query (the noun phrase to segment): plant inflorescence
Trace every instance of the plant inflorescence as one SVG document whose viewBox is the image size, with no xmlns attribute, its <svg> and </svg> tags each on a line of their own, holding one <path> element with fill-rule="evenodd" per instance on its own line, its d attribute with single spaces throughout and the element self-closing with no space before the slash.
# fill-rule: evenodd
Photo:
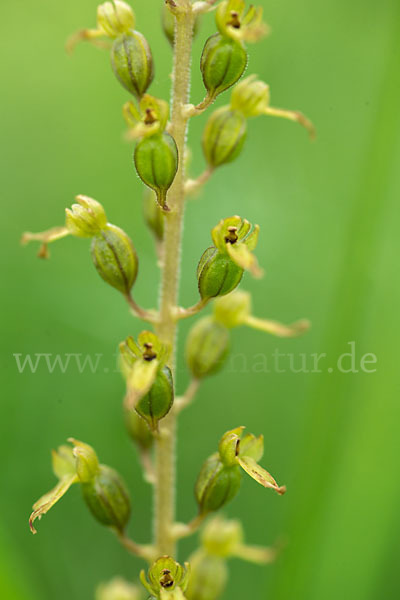
<svg viewBox="0 0 400 600">
<path fill-rule="evenodd" d="M 172 47 L 174 57 L 171 104 L 147 93 L 154 76 L 153 56 L 147 38 L 136 29 L 136 18 L 131 6 L 120 0 L 98 6 L 96 29 L 81 30 L 68 41 L 69 51 L 82 40 L 110 50 L 112 71 L 131 97 L 121 111 L 128 127 L 127 138 L 135 143 L 133 163 L 144 186 L 144 217 L 156 243 L 161 271 L 161 290 L 158 310 L 140 307 L 133 296 L 140 266 L 136 250 L 125 230 L 109 222 L 102 204 L 82 194 L 66 213 L 65 225 L 37 234 L 25 233 L 22 241 L 40 241 L 39 257 L 48 258 L 48 244 L 69 235 L 91 240 L 91 258 L 101 278 L 121 293 L 134 316 L 149 324 L 136 340 L 130 336 L 120 343 L 120 365 L 127 386 L 123 406 L 127 431 L 137 446 L 146 480 L 154 487 L 154 539 L 148 544 L 140 544 L 130 538 L 126 531 L 130 516 L 130 495 L 119 473 L 100 463 L 94 448 L 73 438 L 52 454 L 53 470 L 59 483 L 34 504 L 29 527 L 35 533 L 35 520 L 42 517 L 76 483 L 81 489 L 83 498 L 94 518 L 112 531 L 127 550 L 149 562 L 148 570 L 140 573 L 142 588 L 118 578 L 97 588 L 97 600 L 137 599 L 145 590 L 155 599 L 215 600 L 222 594 L 228 577 L 227 561 L 232 555 L 264 565 L 274 559 L 275 549 L 245 545 L 241 523 L 227 520 L 217 513 L 238 493 L 243 473 L 282 496 L 286 490 L 260 464 L 264 450 L 263 438 L 238 427 L 223 434 L 214 453 L 204 461 L 194 487 L 199 512 L 190 523 L 177 522 L 175 514 L 175 454 L 177 417 L 193 400 L 203 380 L 221 369 L 229 353 L 231 328 L 247 326 L 283 337 L 297 336 L 308 328 L 307 320 L 287 325 L 253 316 L 250 293 L 237 290 L 246 270 L 256 277 L 263 275 L 254 253 L 260 230 L 238 215 L 222 218 L 211 231 L 211 245 L 202 253 L 197 270 L 199 300 L 193 307 L 181 308 L 178 302 L 180 254 L 185 198 L 202 189 L 215 170 L 237 159 L 245 144 L 248 119 L 265 115 L 283 117 L 302 124 L 314 136 L 313 124 L 300 113 L 271 107 L 269 86 L 254 75 L 242 78 L 248 62 L 247 44 L 257 42 L 269 32 L 260 8 L 246 7 L 244 0 L 160 0 L 163 30 Z M 207 167 L 196 179 L 187 176 L 187 132 L 190 119 L 210 109 L 216 97 L 232 88 L 229 104 L 212 112 L 204 127 L 202 146 Z M 200 67 L 205 89 L 204 99 L 197 104 L 189 104 L 191 48 L 201 15 L 215 11 L 216 33 L 205 41 Z M 185 356 L 191 379 L 187 389 L 180 397 L 176 393 L 174 366 L 176 351 L 176 333 L 179 321 L 198 314 L 211 302 L 213 312 L 197 321 L 186 339 Z M 201 529 L 200 546 L 183 566 L 177 562 L 177 541 Z"/>
</svg>

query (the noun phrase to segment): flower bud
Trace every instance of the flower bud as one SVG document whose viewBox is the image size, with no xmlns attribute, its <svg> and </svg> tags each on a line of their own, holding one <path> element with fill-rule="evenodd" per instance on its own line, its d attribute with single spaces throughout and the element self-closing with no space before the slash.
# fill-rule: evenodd
<svg viewBox="0 0 400 600">
<path fill-rule="evenodd" d="M 86 483 L 95 479 L 99 472 L 99 467 L 100 467 L 97 455 L 93 448 L 90 446 L 73 438 L 69 438 L 68 441 L 74 445 L 73 454 L 76 460 L 76 472 L 81 483 Z"/>
<path fill-rule="evenodd" d="M 201 258 L 197 269 L 198 285 L 200 295 L 202 299 L 207 299 L 228 294 L 238 286 L 242 278 L 244 270 L 230 259 L 228 255 L 214 247 L 209 247 L 203 254 Z"/>
<path fill-rule="evenodd" d="M 211 556 L 200 550 L 190 560 L 191 572 L 189 584 L 186 594 L 187 600 L 216 600 L 220 597 L 224 590 L 228 579 L 228 572 L 225 560 L 216 556 Z"/>
<path fill-rule="evenodd" d="M 164 214 L 156 200 L 155 192 L 148 188 L 145 188 L 143 199 L 143 212 L 145 221 L 148 227 L 153 234 L 157 241 L 162 242 L 164 235 Z"/>
<path fill-rule="evenodd" d="M 145 184 L 156 192 L 157 197 L 157 201 L 164 210 L 168 210 L 166 199 L 167 193 L 174 180 L 178 167 L 178 150 L 174 139 L 166 132 L 143 138 L 136 146 L 134 156 L 135 167 L 139 176 Z"/>
<path fill-rule="evenodd" d="M 92 237 L 98 233 L 106 226 L 107 219 L 102 205 L 93 199 L 82 195 L 75 197 L 79 204 L 73 204 L 71 209 L 66 209 L 66 227 L 71 234 L 77 237 Z"/>
<path fill-rule="evenodd" d="M 215 300 L 214 305 L 214 318 L 228 328 L 233 328 L 245 324 L 251 313 L 251 298 L 250 293 L 238 290 L 233 293 Z"/>
<path fill-rule="evenodd" d="M 200 67 L 202 72 L 203 80 L 207 93 L 209 99 L 214 99 L 220 94 L 228 89 L 238 81 L 244 72 L 247 65 L 247 54 L 245 49 L 241 43 L 229 38 L 224 37 L 219 34 L 215 34 L 206 41 L 202 54 Z"/>
<path fill-rule="evenodd" d="M 107 224 L 106 228 L 93 238 L 91 248 L 92 259 L 99 274 L 107 283 L 117 289 L 124 294 L 128 295 L 136 279 L 138 270 L 138 260 L 135 249 L 128 235 L 121 229 L 115 225 Z"/>
<path fill-rule="evenodd" d="M 116 578 L 107 583 L 100 584 L 96 591 L 96 600 L 141 600 L 141 594 L 138 587 L 120 578 Z"/>
<path fill-rule="evenodd" d="M 172 47 L 174 46 L 175 36 L 175 17 L 165 1 L 162 7 L 161 19 L 162 27 L 164 33 L 168 41 Z M 194 38 L 198 32 L 199 26 L 199 17 L 197 16 L 194 21 L 193 34 Z"/>
<path fill-rule="evenodd" d="M 124 530 L 128 522 L 130 514 L 130 499 L 124 483 L 119 474 L 111 468 L 104 465 L 100 465 L 98 473 L 94 479 L 90 481 L 82 483 L 81 487 L 84 499 L 89 509 L 95 518 L 103 525 L 114 528 L 121 532 Z"/>
<path fill-rule="evenodd" d="M 220 509 L 235 497 L 240 488 L 241 478 L 241 472 L 239 466 L 226 467 L 220 460 L 219 454 L 214 454 L 207 459 L 203 465 L 195 485 L 195 494 L 199 507 L 200 514 L 206 514 Z"/>
<path fill-rule="evenodd" d="M 203 548 L 209 554 L 216 557 L 227 558 L 234 555 L 236 548 L 243 543 L 243 530 L 240 522 L 235 520 L 226 520 L 216 516 L 215 518 L 208 522 L 202 533 L 201 539 Z"/>
<path fill-rule="evenodd" d="M 223 367 L 229 351 L 229 332 L 224 326 L 216 322 L 210 317 L 205 317 L 197 322 L 191 330 L 188 336 L 186 346 L 186 360 L 193 377 L 196 379 L 201 379 L 217 372 Z"/>
<path fill-rule="evenodd" d="M 264 115 L 287 119 L 300 124 L 308 131 L 311 139 L 315 139 L 316 135 L 316 131 L 314 125 L 304 114 L 299 111 L 288 110 L 270 106 L 270 89 L 268 85 L 262 81 L 258 80 L 256 75 L 251 75 L 238 84 L 233 91 L 231 97 L 231 109 L 242 113 L 246 118 Z"/>
<path fill-rule="evenodd" d="M 174 46 L 175 34 L 175 17 L 168 6 L 167 3 L 163 3 L 161 11 L 161 22 L 163 31 L 168 41 L 172 47 Z"/>
<path fill-rule="evenodd" d="M 113 44 L 111 54 L 112 67 L 117 78 L 123 87 L 132 94 L 139 100 L 150 86 L 154 76 L 152 54 L 146 38 L 140 32 L 132 31 L 133 32 L 123 34 L 118 37 Z"/>
<path fill-rule="evenodd" d="M 154 438 L 145 420 L 136 412 L 131 410 L 125 409 L 124 413 L 126 429 L 131 439 L 143 450 L 148 450 L 153 446 Z"/>
<path fill-rule="evenodd" d="M 136 412 L 142 417 L 153 431 L 158 429 L 158 422 L 168 414 L 172 406 L 174 398 L 174 393 L 172 375 L 170 369 L 166 365 L 158 371 L 155 380 L 148 393 L 140 399 L 135 408 Z"/>
<path fill-rule="evenodd" d="M 121 0 L 113 0 L 113 2 L 106 2 L 103 4 L 98 6 L 97 13 L 97 24 L 99 29 L 106 35 L 111 38 L 114 38 L 123 33 L 127 33 L 135 28 L 135 16 L 131 7 L 126 3 Z"/>
<path fill-rule="evenodd" d="M 241 112 L 246 118 L 259 116 L 265 113 L 266 108 L 269 106 L 270 98 L 270 93 L 269 86 L 265 83 L 257 79 L 257 75 L 251 75 L 242 81 L 233 89 L 231 97 L 231 106 L 232 110 L 236 110 Z"/>
<path fill-rule="evenodd" d="M 231 162 L 237 158 L 241 152 L 245 142 L 247 134 L 247 125 L 246 120 L 241 112 L 231 110 L 227 105 L 215 111 L 210 117 L 205 127 L 202 139 L 203 152 L 210 167 L 215 168 Z"/>
</svg>

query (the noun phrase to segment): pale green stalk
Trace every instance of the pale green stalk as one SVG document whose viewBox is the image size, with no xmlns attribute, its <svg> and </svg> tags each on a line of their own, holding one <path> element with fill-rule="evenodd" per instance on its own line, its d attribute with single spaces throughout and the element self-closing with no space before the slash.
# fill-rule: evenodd
<svg viewBox="0 0 400 600">
<path fill-rule="evenodd" d="M 160 321 L 157 328 L 157 333 L 163 341 L 171 346 L 171 366 L 174 367 L 176 348 L 176 312 L 178 304 L 178 292 L 180 273 L 180 260 L 185 194 L 184 154 L 187 129 L 187 119 L 183 116 L 182 107 L 189 99 L 191 55 L 194 18 L 190 4 L 185 0 L 180 0 L 177 4 L 179 11 L 176 18 L 173 78 L 171 132 L 177 144 L 180 159 L 178 171 L 173 185 L 168 195 L 168 201 L 171 211 L 166 217 L 160 303 Z M 156 472 L 154 508 L 155 512 L 154 526 L 155 544 L 159 555 L 175 556 L 176 550 L 171 528 L 175 521 L 175 493 L 176 477 L 175 456 L 176 434 L 176 415 L 173 411 L 164 421 L 160 428 L 160 434 L 156 442 Z"/>
</svg>

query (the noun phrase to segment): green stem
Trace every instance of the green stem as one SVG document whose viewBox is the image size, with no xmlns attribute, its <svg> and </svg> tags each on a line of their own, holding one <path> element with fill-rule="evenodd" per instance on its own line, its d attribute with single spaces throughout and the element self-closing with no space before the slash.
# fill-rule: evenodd
<svg viewBox="0 0 400 600">
<path fill-rule="evenodd" d="M 174 367 L 176 348 L 176 323 L 175 314 L 177 307 L 180 265 L 180 260 L 185 194 L 184 185 L 185 181 L 184 166 L 185 143 L 187 130 L 187 121 L 182 112 L 182 106 L 188 102 L 189 97 L 191 57 L 194 17 L 190 3 L 186 0 L 175 3 L 180 7 L 176 17 L 173 80 L 171 132 L 176 142 L 180 159 L 178 171 L 173 185 L 168 195 L 168 203 L 171 210 L 166 216 L 166 221 L 160 302 L 160 320 L 156 331 L 164 342 L 170 345 L 172 352 L 171 366 Z M 175 521 L 175 489 L 176 477 L 175 456 L 176 434 L 176 416 L 173 412 L 163 421 L 156 443 L 156 475 L 154 508 L 155 512 L 154 527 L 155 544 L 159 555 L 176 556 L 176 545 L 172 533 L 172 525 Z"/>
</svg>

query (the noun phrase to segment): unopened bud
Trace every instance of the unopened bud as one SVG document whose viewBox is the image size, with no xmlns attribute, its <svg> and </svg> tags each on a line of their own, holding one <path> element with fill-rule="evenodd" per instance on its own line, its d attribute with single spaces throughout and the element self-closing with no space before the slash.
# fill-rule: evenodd
<svg viewBox="0 0 400 600">
<path fill-rule="evenodd" d="M 165 2 L 162 7 L 161 20 L 163 31 L 168 41 L 173 48 L 175 39 L 175 17 L 174 15 L 168 6 L 167 2 Z M 193 29 L 193 37 L 195 37 L 198 31 L 199 27 L 199 19 L 198 15 L 195 19 Z"/>
<path fill-rule="evenodd" d="M 205 87 L 207 91 L 208 98 L 212 100 L 236 83 L 245 71 L 247 64 L 247 54 L 245 49 L 241 43 L 229 38 L 224 37 L 219 34 L 215 34 L 208 39 L 204 47 L 201 59 L 201 70 Z"/>
<path fill-rule="evenodd" d="M 113 2 L 106 2 L 103 4 L 98 6 L 97 13 L 97 21 L 98 27 L 106 35 L 111 38 L 114 38 L 123 33 L 127 33 L 135 28 L 135 16 L 131 7 L 126 3 L 121 0 L 113 0 Z"/>
<path fill-rule="evenodd" d="M 96 591 L 96 600 L 141 600 L 141 594 L 138 587 L 120 578 L 115 578 L 109 582 L 101 584 Z"/>
<path fill-rule="evenodd" d="M 270 101 L 270 90 L 267 84 L 257 79 L 257 75 L 251 75 L 242 81 L 233 89 L 231 99 L 231 106 L 233 110 L 238 110 L 246 117 L 255 117 L 264 114 L 266 109 L 269 105 Z"/>
<path fill-rule="evenodd" d="M 164 236 L 164 214 L 156 200 L 156 196 L 154 191 L 146 187 L 143 198 L 143 212 L 145 221 L 148 227 L 158 241 L 161 242 Z"/>
<path fill-rule="evenodd" d="M 241 152 L 245 142 L 247 134 L 247 126 L 246 119 L 241 112 L 232 110 L 227 106 L 215 111 L 210 117 L 205 127 L 202 139 L 202 144 L 205 157 L 210 167 L 215 168 L 231 162 L 237 158 Z"/>
<path fill-rule="evenodd" d="M 222 462 L 218 453 L 209 457 L 203 465 L 195 485 L 195 495 L 198 503 L 200 514 L 206 514 L 220 509 L 236 496 L 239 490 L 241 481 L 241 472 L 239 466 L 226 467 Z"/>
<path fill-rule="evenodd" d="M 144 419 L 152 430 L 157 430 L 159 421 L 167 415 L 172 406 L 174 398 L 174 392 L 172 376 L 170 369 L 166 365 L 158 371 L 155 380 L 148 393 L 138 401 L 135 407 L 136 412 Z"/>
<path fill-rule="evenodd" d="M 128 522 L 130 514 L 130 499 L 124 483 L 119 474 L 113 469 L 104 465 L 100 465 L 99 472 L 94 479 L 81 485 L 83 496 L 86 503 L 93 516 L 102 524 L 106 526 L 116 528 L 120 533 L 124 530 Z"/>
<path fill-rule="evenodd" d="M 211 556 L 200 550 L 194 557 L 190 559 L 191 573 L 189 584 L 186 594 L 187 600 L 216 600 L 220 597 L 224 590 L 228 579 L 228 572 L 225 560 L 216 556 Z"/>
<path fill-rule="evenodd" d="M 247 292 L 238 290 L 233 293 L 215 300 L 214 305 L 214 318 L 228 328 L 233 328 L 245 324 L 251 313 L 251 295 Z"/>
<path fill-rule="evenodd" d="M 240 522 L 235 520 L 226 520 L 216 516 L 215 518 L 208 522 L 202 533 L 201 539 L 203 547 L 208 554 L 218 557 L 227 558 L 233 555 L 237 547 L 243 543 L 243 530 Z"/>
<path fill-rule="evenodd" d="M 175 34 L 175 17 L 169 8 L 166 2 L 162 4 L 161 15 L 161 22 L 163 31 L 168 41 L 172 47 L 174 46 Z"/>
<path fill-rule="evenodd" d="M 154 445 L 154 437 L 145 421 L 137 412 L 126 408 L 125 411 L 125 421 L 126 429 L 131 439 L 143 450 L 148 450 Z"/>
<path fill-rule="evenodd" d="M 66 226 L 70 234 L 79 237 L 92 237 L 98 233 L 106 226 L 107 220 L 104 210 L 101 204 L 95 200 L 85 196 L 82 195 L 75 197 L 79 204 L 73 204 L 71 209 L 66 209 Z"/>
<path fill-rule="evenodd" d="M 122 86 L 140 100 L 152 82 L 154 75 L 152 54 L 146 38 L 139 32 L 134 31 L 129 33 L 125 33 L 119 36 L 115 41 L 112 48 L 111 56 L 112 66 L 115 74 Z"/>
<path fill-rule="evenodd" d="M 164 133 L 146 137 L 139 141 L 135 148 L 134 159 L 136 169 L 139 176 L 145 184 L 156 192 L 157 197 L 157 201 L 164 210 L 168 210 L 166 199 L 167 193 L 173 182 L 178 168 L 178 150 L 174 139 L 168 133 Z"/>
<path fill-rule="evenodd" d="M 186 346 L 186 360 L 193 377 L 196 379 L 200 379 L 218 372 L 224 366 L 229 350 L 229 332 L 224 326 L 218 323 L 210 317 L 205 317 L 197 322 L 191 330 L 188 336 Z"/>
<path fill-rule="evenodd" d="M 198 285 L 201 298 L 206 299 L 226 295 L 235 289 L 239 284 L 243 276 L 244 270 L 231 260 L 227 254 L 214 247 L 209 247 L 203 254 L 201 258 L 197 269 Z"/>
<path fill-rule="evenodd" d="M 92 241 L 91 252 L 94 264 L 100 276 L 110 285 L 117 289 L 124 294 L 129 293 L 136 279 L 138 270 L 138 260 L 134 246 L 128 235 L 121 229 L 114 225 L 108 224 L 107 227 L 94 237 Z"/>
</svg>

